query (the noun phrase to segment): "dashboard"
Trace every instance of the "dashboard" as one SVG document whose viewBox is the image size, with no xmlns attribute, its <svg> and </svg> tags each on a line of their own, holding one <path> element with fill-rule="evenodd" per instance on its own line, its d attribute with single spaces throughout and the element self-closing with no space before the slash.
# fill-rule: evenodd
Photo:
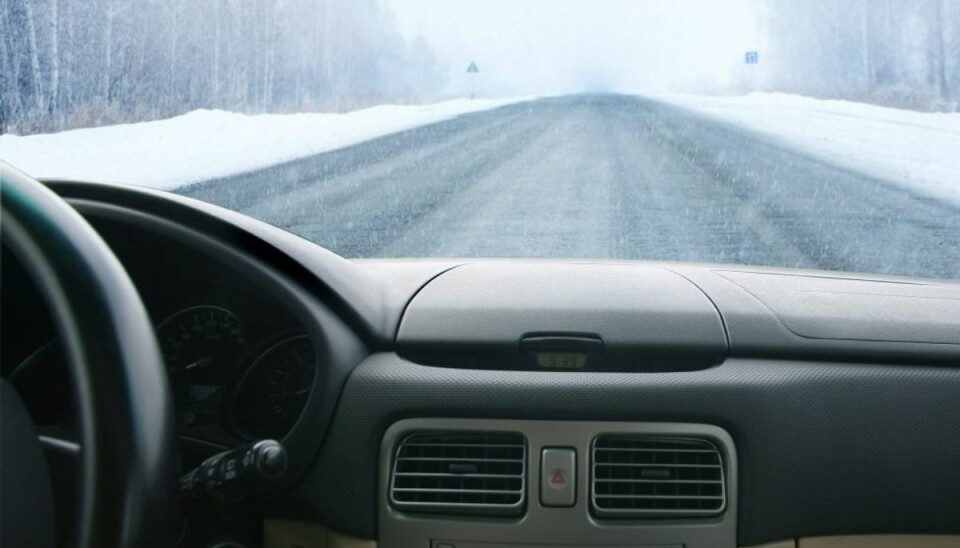
<svg viewBox="0 0 960 548">
<path fill-rule="evenodd" d="M 284 481 L 240 505 L 209 508 L 192 521 L 216 524 L 185 545 L 211 546 L 226 539 L 245 545 L 305 545 L 335 533 L 341 546 L 652 546 L 745 546 L 817 536 L 882 534 L 960 535 L 960 397 L 960 284 L 953 282 L 721 265 L 585 261 L 347 260 L 269 225 L 188 198 L 118 186 L 52 181 L 52 187 L 84 215 L 109 244 L 132 277 L 154 323 L 172 387 L 184 470 L 212 454 L 263 438 L 281 439 L 291 456 Z M 2 373 L 18 387 L 42 433 L 68 440 L 72 423 L 69 383 L 51 323 L 31 282 L 12 261 L 3 261 Z"/>
</svg>

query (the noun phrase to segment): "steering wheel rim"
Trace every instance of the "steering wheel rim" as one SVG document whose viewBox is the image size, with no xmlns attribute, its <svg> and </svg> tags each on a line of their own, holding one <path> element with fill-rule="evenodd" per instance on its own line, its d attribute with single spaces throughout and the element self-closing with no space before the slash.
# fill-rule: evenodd
<svg viewBox="0 0 960 548">
<path fill-rule="evenodd" d="M 168 545 L 175 516 L 176 489 L 176 447 L 171 398 L 165 371 L 150 319 L 131 280 L 106 243 L 76 211 L 45 186 L 0 161 L 0 235 L 36 282 L 53 316 L 72 375 L 82 445 L 76 545 L 82 548 Z"/>
</svg>

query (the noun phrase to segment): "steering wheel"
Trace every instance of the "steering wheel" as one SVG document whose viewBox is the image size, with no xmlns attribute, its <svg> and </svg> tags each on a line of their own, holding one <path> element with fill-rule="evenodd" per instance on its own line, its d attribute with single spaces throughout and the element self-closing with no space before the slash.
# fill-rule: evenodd
<svg viewBox="0 0 960 548">
<path fill-rule="evenodd" d="M 0 232 L 4 243 L 37 284 L 52 314 L 71 370 L 81 439 L 76 546 L 83 548 L 169 546 L 175 515 L 176 489 L 176 447 L 170 390 L 152 325 L 134 285 L 106 243 L 76 211 L 45 186 L 0 161 Z M 36 434 L 22 401 L 8 382 L 2 381 L 0 398 L 3 441 L 0 445 L 0 482 L 3 486 L 0 507 L 0 546 L 54 546 L 53 504 L 48 473 Z"/>
</svg>

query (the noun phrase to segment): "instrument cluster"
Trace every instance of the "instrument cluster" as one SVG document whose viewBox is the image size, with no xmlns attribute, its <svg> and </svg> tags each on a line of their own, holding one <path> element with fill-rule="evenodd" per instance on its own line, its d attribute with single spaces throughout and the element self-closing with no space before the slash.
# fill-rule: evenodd
<svg viewBox="0 0 960 548">
<path fill-rule="evenodd" d="M 181 309 L 159 323 L 156 332 L 175 402 L 178 430 L 181 435 L 218 442 L 232 441 L 223 438 L 256 439 L 266 438 L 281 439 L 291 430 L 302 413 L 311 394 L 317 373 L 317 353 L 310 338 L 301 332 L 287 330 L 269 333 L 250 333 L 246 322 L 234 312 L 220 305 L 204 304 Z M 75 425 L 69 373 L 62 345 L 55 340 L 46 343 L 29 355 L 12 373 L 10 380 L 20 392 L 37 425 L 49 429 L 68 431 Z"/>
</svg>

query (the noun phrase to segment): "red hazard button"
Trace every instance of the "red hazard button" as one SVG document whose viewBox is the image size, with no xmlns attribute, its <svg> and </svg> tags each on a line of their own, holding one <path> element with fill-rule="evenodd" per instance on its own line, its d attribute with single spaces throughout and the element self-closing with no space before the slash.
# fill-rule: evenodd
<svg viewBox="0 0 960 548">
<path fill-rule="evenodd" d="M 576 452 L 574 448 L 559 447 L 555 448 L 545 448 L 541 450 L 541 476 L 540 501 L 542 506 L 549 507 L 569 507 L 575 505 L 576 465 Z"/>
<path fill-rule="evenodd" d="M 553 485 L 561 487 L 566 485 L 566 479 L 564 473 L 562 469 L 555 469 L 549 482 Z"/>
</svg>

